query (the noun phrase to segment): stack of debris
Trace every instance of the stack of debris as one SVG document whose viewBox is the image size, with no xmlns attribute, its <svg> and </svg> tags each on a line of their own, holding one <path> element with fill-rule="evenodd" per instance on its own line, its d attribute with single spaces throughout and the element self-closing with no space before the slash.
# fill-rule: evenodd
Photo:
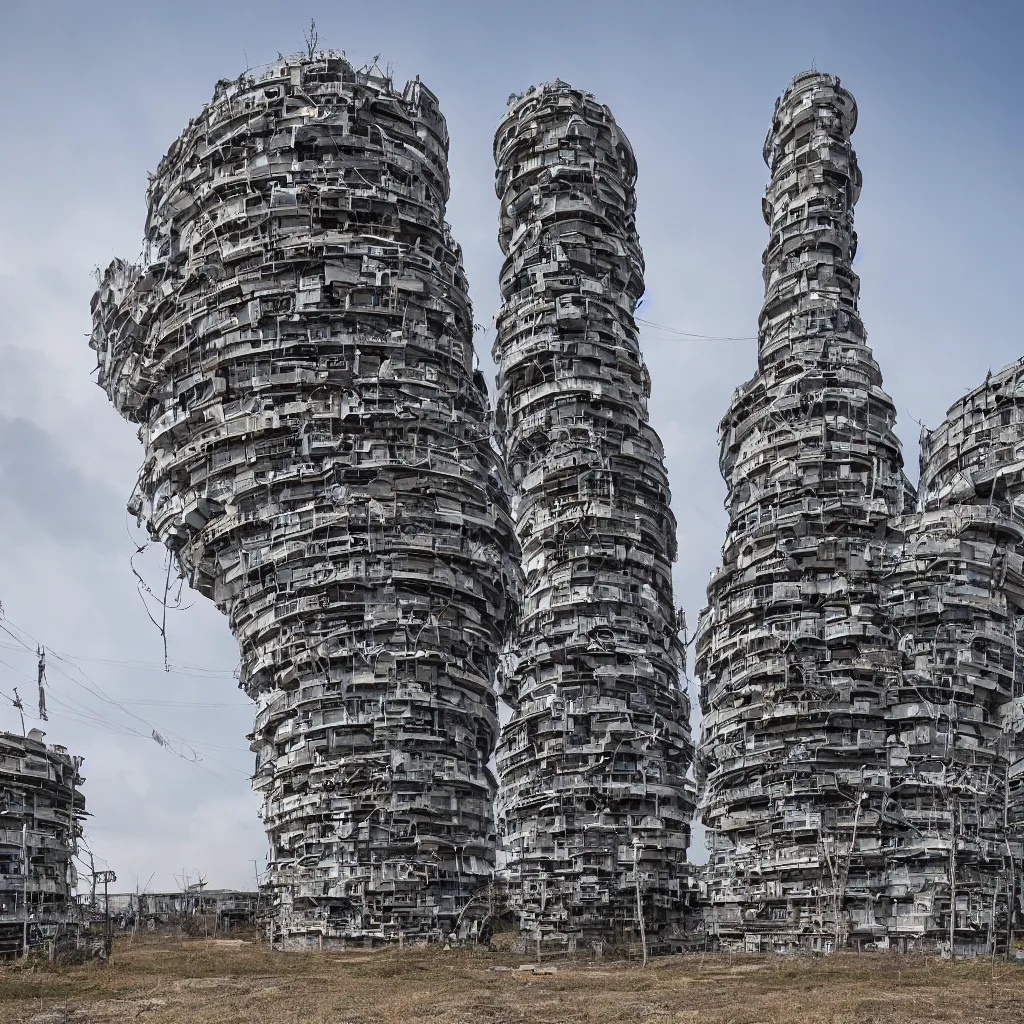
<svg viewBox="0 0 1024 1024">
<path fill-rule="evenodd" d="M 518 571 L 500 456 L 493 442 L 483 374 L 474 369 L 473 324 L 460 252 L 445 221 L 448 133 L 435 97 L 418 79 L 400 92 L 376 66 L 357 70 L 337 51 L 281 58 L 261 76 L 218 82 L 213 99 L 168 150 L 150 184 L 145 256 L 141 265 L 111 264 L 92 302 L 100 384 L 121 414 L 138 425 L 145 452 L 134 508 L 151 533 L 173 553 L 184 576 L 226 614 L 240 645 L 243 688 L 258 705 L 252 739 L 279 904 L 276 920 L 282 946 L 443 937 L 454 927 L 471 928 L 474 914 L 461 914 L 475 889 L 490 881 L 495 855 L 490 759 L 498 730 L 492 679 L 510 616 Z"/>
<path fill-rule="evenodd" d="M 688 885 L 687 850 L 694 795 L 686 778 L 692 759 L 688 698 L 679 681 L 684 662 L 672 597 L 671 568 L 677 546 L 662 444 L 648 421 L 649 377 L 640 352 L 633 312 L 643 289 L 643 259 L 635 226 L 636 158 L 608 108 L 561 81 L 516 96 L 495 135 L 496 186 L 501 202 L 499 238 L 505 257 L 494 356 L 499 366 L 498 422 L 505 435 L 526 583 L 506 693 L 515 710 L 499 744 L 500 819 L 508 850 L 509 899 L 523 929 L 544 948 L 575 949 L 581 942 L 639 943 L 645 926 L 654 949 L 681 946 Z"/>
<path fill-rule="evenodd" d="M 16 954 L 57 936 L 64 927 L 77 919 L 75 854 L 85 812 L 85 800 L 79 789 L 85 780 L 79 773 L 84 759 L 70 755 L 63 746 L 45 744 L 42 731 L 32 728 L 26 736 L 0 732 L 0 957 Z"/>
<path fill-rule="evenodd" d="M 721 428 L 721 470 L 728 486 L 729 527 L 721 566 L 713 573 L 697 637 L 697 670 L 702 679 L 704 796 L 702 813 L 709 828 L 708 925 L 724 942 L 742 948 L 825 948 L 851 940 L 874 941 L 884 932 L 875 901 L 886 891 L 881 825 L 887 785 L 886 697 L 898 676 L 897 638 L 885 615 L 884 572 L 890 538 L 889 522 L 914 496 L 904 476 L 892 400 L 886 395 L 858 311 L 859 280 L 851 265 L 857 247 L 852 217 L 862 180 L 849 139 L 858 119 L 854 99 L 833 76 L 810 72 L 796 76 L 778 103 L 763 153 L 773 175 L 762 208 L 771 233 L 764 255 L 765 298 L 760 317 L 758 373 L 736 392 Z"/>
</svg>

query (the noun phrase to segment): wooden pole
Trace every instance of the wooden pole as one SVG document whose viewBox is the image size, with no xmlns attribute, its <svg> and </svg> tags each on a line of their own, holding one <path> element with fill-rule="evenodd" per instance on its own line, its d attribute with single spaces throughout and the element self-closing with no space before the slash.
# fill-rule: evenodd
<svg viewBox="0 0 1024 1024">
<path fill-rule="evenodd" d="M 998 891 L 998 876 L 994 884 L 991 914 L 990 930 L 989 928 L 991 945 L 990 954 L 990 968 L 989 979 L 990 1001 L 989 1005 L 993 1007 L 995 1003 L 994 996 L 994 968 L 996 956 L 996 944 L 997 940 L 995 924 L 995 920 Z"/>
<path fill-rule="evenodd" d="M 957 841 L 956 826 L 957 805 L 955 800 L 951 800 L 951 811 L 950 836 L 951 840 L 950 857 L 950 917 L 949 930 L 951 962 L 955 961 L 956 894 L 956 845 Z"/>
<path fill-rule="evenodd" d="M 258 937 L 260 933 L 260 924 L 261 896 L 259 874 L 257 860 L 253 859 L 256 888 L 256 901 L 253 913 L 254 918 L 253 923 L 256 928 L 256 933 Z"/>
<path fill-rule="evenodd" d="M 29 865 L 27 849 L 27 824 L 23 822 L 22 835 L 22 855 L 23 877 L 22 910 L 24 919 L 23 924 L 23 955 L 27 955 L 28 949 L 28 901 L 27 897 Z"/>
<path fill-rule="evenodd" d="M 1013 935 L 1013 921 L 1016 899 L 1016 877 L 1014 857 L 1008 838 L 1004 838 L 1007 850 L 1009 865 L 1009 876 L 1007 882 L 1007 918 L 1005 959 L 1009 962 Z"/>
<path fill-rule="evenodd" d="M 1009 841 L 1009 757 L 1007 767 L 1003 774 L 1004 808 L 1003 835 L 1008 857 L 1009 875 L 1006 880 L 1007 916 L 1007 930 L 1005 960 L 1009 961 L 1010 948 L 1012 940 L 1013 900 L 1015 882 L 1013 856 Z M 1014 648 L 1014 666 L 1012 678 L 1016 679 L 1015 665 L 1016 661 L 1016 642 Z"/>
<path fill-rule="evenodd" d="M 105 916 L 105 950 L 108 960 L 112 950 L 112 942 L 111 923 L 109 905 L 109 883 L 116 880 L 116 874 L 111 870 L 108 869 L 101 872 L 101 880 L 104 886 Z"/>
<path fill-rule="evenodd" d="M 106 936 L 105 941 L 108 958 L 112 948 L 111 925 L 109 909 L 109 900 L 108 883 L 109 873 L 105 872 L 104 877 L 105 918 L 105 932 Z"/>
<path fill-rule="evenodd" d="M 640 886 L 638 866 L 638 860 L 639 844 L 635 839 L 633 846 L 634 874 L 636 893 L 637 914 L 639 923 L 642 946 L 643 966 L 646 967 L 648 963 L 648 954 L 646 941 L 645 926 Z"/>
<path fill-rule="evenodd" d="M 141 909 L 141 904 L 138 880 L 137 881 L 135 903 L 131 935 L 129 939 L 129 948 L 131 948 L 138 925 Z"/>
</svg>

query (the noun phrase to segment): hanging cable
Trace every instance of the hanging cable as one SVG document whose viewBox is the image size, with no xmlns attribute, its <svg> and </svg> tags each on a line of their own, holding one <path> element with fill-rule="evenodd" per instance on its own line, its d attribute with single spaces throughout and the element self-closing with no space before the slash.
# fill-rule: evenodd
<svg viewBox="0 0 1024 1024">
<path fill-rule="evenodd" d="M 667 332 L 676 336 L 692 340 L 715 341 L 730 341 L 734 342 L 745 341 L 757 341 L 759 336 L 714 336 L 684 331 L 668 326 L 655 323 L 639 317 L 634 317 L 635 321 L 646 326 Z"/>
<path fill-rule="evenodd" d="M 51 662 L 50 669 L 104 704 L 116 709 L 145 728 L 114 720 L 65 694 L 58 694 L 51 687 L 50 698 L 56 717 L 66 719 L 113 734 L 153 740 L 179 758 L 198 767 L 238 792 L 242 792 L 227 779 L 206 767 L 202 762 L 205 758 L 251 779 L 250 774 L 207 753 L 200 755 L 200 749 L 237 749 L 214 744 L 194 743 L 171 729 L 156 725 L 132 711 L 121 702 L 111 697 L 77 664 L 50 648 L 47 652 L 71 671 Z M 3 616 L 0 620 L 0 629 L 19 645 L 2 645 L 19 653 L 27 652 L 37 659 L 37 678 L 33 677 L 5 661 L 0 663 L 28 681 L 40 682 L 45 676 L 46 663 L 43 659 L 43 644 L 27 631 Z M 13 699 L 5 693 L 22 716 L 22 730 L 24 734 L 24 707 L 15 687 Z M 40 699 L 40 720 L 45 720 L 45 703 Z M 24 638 L 28 638 L 35 645 L 34 649 Z M 75 678 L 71 672 L 77 673 L 82 679 Z M 189 702 L 180 702 L 187 707 Z"/>
</svg>

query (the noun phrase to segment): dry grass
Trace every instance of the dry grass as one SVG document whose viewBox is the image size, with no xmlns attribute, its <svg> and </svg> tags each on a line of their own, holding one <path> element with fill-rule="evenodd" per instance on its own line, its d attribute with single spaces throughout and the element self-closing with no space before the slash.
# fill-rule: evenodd
<svg viewBox="0 0 1024 1024">
<path fill-rule="evenodd" d="M 697 955 L 657 959 L 646 970 L 635 964 L 562 964 L 553 974 L 498 969 L 521 965 L 522 957 L 430 948 L 335 954 L 273 954 L 254 944 L 149 939 L 117 945 L 110 965 L 58 969 L 45 965 L 0 967 L 0 1023 L 70 1024 L 187 1022 L 191 1024 L 477 1024 L 605 1024 L 649 1021 L 653 1024 L 827 1024 L 930 1022 L 1024 1022 L 1024 966 L 985 961 L 949 963 L 933 958 L 846 954 L 821 958 Z"/>
</svg>

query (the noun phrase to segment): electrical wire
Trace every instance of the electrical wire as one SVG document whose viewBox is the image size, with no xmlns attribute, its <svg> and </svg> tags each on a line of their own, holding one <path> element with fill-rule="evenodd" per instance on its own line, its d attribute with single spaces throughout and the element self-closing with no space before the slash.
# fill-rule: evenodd
<svg viewBox="0 0 1024 1024">
<path fill-rule="evenodd" d="M 104 665 L 136 671 L 156 672 L 167 674 L 168 670 L 160 663 L 94 657 L 72 654 L 48 648 L 47 649 L 69 661 Z M 211 669 L 189 664 L 177 664 L 170 662 L 170 671 L 174 674 L 199 678 L 237 678 L 237 670 Z M 30 654 L 35 658 L 37 653 L 23 644 L 17 645 L 0 642 L 0 649 Z"/>
<path fill-rule="evenodd" d="M 127 716 L 144 727 L 148 732 L 133 724 L 118 721 L 61 691 L 56 691 L 51 681 L 50 694 L 56 717 L 65 719 L 118 736 L 131 736 L 155 741 L 177 757 L 194 765 L 236 791 L 244 792 L 225 778 L 201 763 L 206 759 L 251 779 L 251 774 L 206 753 L 200 756 L 199 750 L 238 750 L 234 747 L 190 741 L 176 732 L 142 717 L 105 692 L 73 658 L 46 647 L 51 657 L 49 668 L 95 699 Z M 5 616 L 0 621 L 0 629 L 15 641 L 17 646 L 3 643 L 3 648 L 37 657 L 42 642 Z M 5 660 L 0 662 L 28 682 L 36 682 L 33 678 Z M 167 706 L 194 706 L 187 702 L 167 702 Z M 0 690 L 6 696 L 14 703 L 14 698 Z M 25 641 L 26 637 L 34 644 L 35 648 Z M 241 703 L 223 706 L 246 706 Z"/>
<path fill-rule="evenodd" d="M 758 336 L 714 336 L 680 330 L 672 327 L 655 323 L 639 317 L 634 316 L 635 321 L 646 326 L 667 332 L 679 337 L 697 341 L 724 341 L 737 342 L 758 340 Z"/>
</svg>

